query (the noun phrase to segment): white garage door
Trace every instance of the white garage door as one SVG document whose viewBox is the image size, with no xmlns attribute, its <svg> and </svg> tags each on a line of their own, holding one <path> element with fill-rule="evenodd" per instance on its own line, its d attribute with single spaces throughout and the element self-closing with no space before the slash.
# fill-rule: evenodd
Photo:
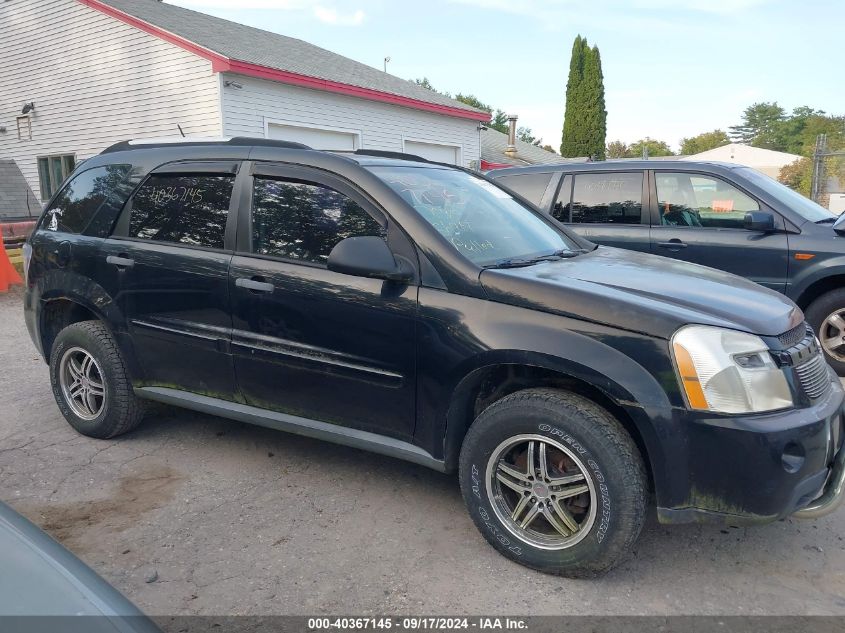
<svg viewBox="0 0 845 633">
<path fill-rule="evenodd" d="M 302 143 L 316 149 L 338 151 L 354 151 L 356 147 L 357 136 L 355 133 L 315 128 L 269 123 L 268 128 L 268 138 Z"/>
<path fill-rule="evenodd" d="M 459 148 L 455 146 L 437 144 L 406 140 L 404 144 L 404 152 L 416 155 L 429 160 L 443 163 L 458 164 L 459 160 Z"/>
</svg>

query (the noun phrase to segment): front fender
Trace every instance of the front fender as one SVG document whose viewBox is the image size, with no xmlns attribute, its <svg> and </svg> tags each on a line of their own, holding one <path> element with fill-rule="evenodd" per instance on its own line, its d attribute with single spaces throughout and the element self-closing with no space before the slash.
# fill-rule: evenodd
<svg viewBox="0 0 845 633">
<path fill-rule="evenodd" d="M 813 285 L 825 279 L 836 276 L 840 276 L 845 277 L 845 256 L 838 256 L 822 260 L 816 264 L 798 272 L 788 285 L 786 294 L 791 299 L 799 304 L 803 303 L 802 298 Z"/>
<path fill-rule="evenodd" d="M 417 441 L 441 453 L 449 468 L 454 468 L 465 432 L 470 422 L 462 404 L 478 387 L 478 379 L 493 367 L 505 365 L 536 367 L 582 382 L 598 390 L 627 413 L 642 439 L 655 478 L 664 479 L 674 437 L 684 435 L 676 433 L 673 406 L 682 406 L 677 380 L 670 361 L 667 341 L 602 325 L 498 303 L 473 300 L 423 291 L 421 295 L 420 386 Z"/>
</svg>

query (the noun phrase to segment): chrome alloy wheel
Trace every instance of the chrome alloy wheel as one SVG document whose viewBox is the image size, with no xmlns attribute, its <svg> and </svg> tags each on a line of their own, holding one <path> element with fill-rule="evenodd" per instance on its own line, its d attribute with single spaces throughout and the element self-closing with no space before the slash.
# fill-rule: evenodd
<svg viewBox="0 0 845 633">
<path fill-rule="evenodd" d="M 588 534 L 596 518 L 595 488 L 582 461 L 569 449 L 560 443 L 541 435 L 525 434 L 512 437 L 500 444 L 493 452 L 487 464 L 486 477 L 487 493 L 496 514 L 508 531 L 522 541 L 536 547 L 549 550 L 560 550 L 574 546 Z"/>
<path fill-rule="evenodd" d="M 839 361 L 845 362 L 845 309 L 839 309 L 831 314 L 823 321 L 818 334 L 822 347 L 830 356 Z"/>
<path fill-rule="evenodd" d="M 87 420 L 92 420 L 98 417 L 105 406 L 106 390 L 103 374 L 99 365 L 90 353 L 79 347 L 74 347 L 67 350 L 61 358 L 59 369 L 59 381 L 62 393 L 67 404 L 78 417 Z"/>
</svg>

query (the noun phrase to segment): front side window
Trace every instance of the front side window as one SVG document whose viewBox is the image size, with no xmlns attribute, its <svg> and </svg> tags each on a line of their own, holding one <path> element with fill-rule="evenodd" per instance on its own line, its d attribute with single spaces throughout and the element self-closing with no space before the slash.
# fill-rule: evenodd
<svg viewBox="0 0 845 633">
<path fill-rule="evenodd" d="M 460 170 L 398 166 L 376 166 L 369 168 L 410 205 L 424 219 L 469 260 L 480 266 L 494 265 L 498 262 L 509 259 L 538 257 L 562 251 L 574 251 L 579 248 L 573 241 L 541 219 L 537 212 L 515 199 L 504 190 L 481 178 Z"/>
<path fill-rule="evenodd" d="M 133 199 L 129 225 L 129 237 L 218 249 L 224 248 L 224 236 L 235 175 L 213 175 L 171 174 L 167 173 L 150 176 L 136 193 Z"/>
<path fill-rule="evenodd" d="M 641 224 L 642 206 L 643 172 L 633 172 L 631 173 L 595 173 L 575 175 L 571 203 L 563 209 L 561 220 L 576 223 L 632 224 Z M 569 219 L 563 219 L 568 215 Z"/>
<path fill-rule="evenodd" d="M 46 201 L 56 192 L 64 181 L 74 169 L 76 163 L 75 156 L 71 154 L 61 155 L 42 157 L 37 159 L 41 195 L 41 199 Z"/>
<path fill-rule="evenodd" d="M 338 242 L 349 237 L 364 236 L 386 236 L 383 227 L 366 211 L 352 199 L 326 186 L 295 180 L 283 180 L 257 177 L 254 182 L 252 230 L 253 253 L 267 255 L 325 265 L 331 251 Z"/>
<path fill-rule="evenodd" d="M 125 203 L 131 191 L 130 177 L 132 170 L 131 166 L 119 164 L 95 168 L 79 173 L 65 186 L 46 211 L 42 227 L 46 230 L 69 233 L 96 233 L 98 229 L 111 224 Z"/>
<path fill-rule="evenodd" d="M 727 228 L 740 229 L 744 228 L 744 219 L 747 212 L 760 210 L 759 203 L 723 180 L 693 173 L 681 173 L 655 172 L 655 178 L 661 225 L 668 226 L 680 226 L 694 228 Z"/>
</svg>

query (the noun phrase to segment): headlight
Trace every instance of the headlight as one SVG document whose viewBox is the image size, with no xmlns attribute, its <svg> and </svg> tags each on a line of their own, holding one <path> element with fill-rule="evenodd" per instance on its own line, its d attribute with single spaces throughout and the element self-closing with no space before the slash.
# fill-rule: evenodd
<svg viewBox="0 0 845 633">
<path fill-rule="evenodd" d="M 783 371 L 776 366 L 765 344 L 759 337 L 746 333 L 715 327 L 691 325 L 681 328 L 674 335 L 671 342 L 674 362 L 689 408 L 730 414 L 762 412 L 787 408 L 795 405 Z"/>
</svg>

